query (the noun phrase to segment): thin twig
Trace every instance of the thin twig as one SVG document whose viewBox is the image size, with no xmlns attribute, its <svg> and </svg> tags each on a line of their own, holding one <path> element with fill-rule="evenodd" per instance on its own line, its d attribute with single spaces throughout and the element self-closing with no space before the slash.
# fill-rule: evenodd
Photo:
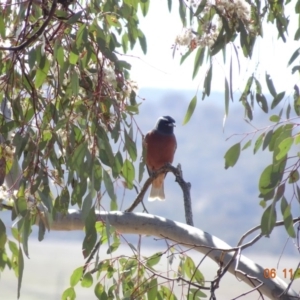
<svg viewBox="0 0 300 300">
<path fill-rule="evenodd" d="M 57 4 L 57 0 L 53 0 L 53 2 L 48 17 L 39 29 L 30 37 L 23 43 L 17 46 L 13 47 L 5 47 L 1 46 L 0 49 L 0 50 L 4 50 L 17 51 L 24 49 L 26 47 L 37 39 L 38 39 L 41 34 L 42 34 L 52 18 L 55 12 Z"/>
<path fill-rule="evenodd" d="M 142 201 L 146 192 L 153 181 L 159 175 L 165 173 L 171 172 L 175 175 L 176 179 L 176 181 L 179 185 L 181 188 L 183 192 L 184 203 L 186 222 L 189 225 L 194 226 L 193 220 L 191 200 L 190 193 L 191 184 L 187 182 L 185 182 L 182 176 L 182 172 L 180 164 L 176 168 L 170 164 L 167 164 L 155 172 L 153 172 L 149 178 L 146 181 L 140 192 L 132 204 L 129 208 L 124 211 L 127 212 L 132 212 Z"/>
</svg>

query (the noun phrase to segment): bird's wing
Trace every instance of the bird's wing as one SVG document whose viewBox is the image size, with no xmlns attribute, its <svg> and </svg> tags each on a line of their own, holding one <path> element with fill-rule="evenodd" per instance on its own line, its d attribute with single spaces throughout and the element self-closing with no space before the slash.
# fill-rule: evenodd
<svg viewBox="0 0 300 300">
<path fill-rule="evenodd" d="M 142 141 L 143 151 L 142 155 L 143 157 L 143 161 L 147 168 L 148 174 L 150 177 L 152 173 L 151 171 L 147 165 L 146 160 L 147 149 L 148 145 L 147 140 L 148 142 L 149 133 L 147 133 L 144 137 L 143 135 Z"/>
</svg>

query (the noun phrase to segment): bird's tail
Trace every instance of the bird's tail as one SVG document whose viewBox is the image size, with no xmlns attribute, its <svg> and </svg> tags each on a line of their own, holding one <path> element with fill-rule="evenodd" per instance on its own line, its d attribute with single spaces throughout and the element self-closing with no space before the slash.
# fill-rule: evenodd
<svg viewBox="0 0 300 300">
<path fill-rule="evenodd" d="M 149 201 L 153 201 L 158 200 L 163 201 L 165 200 L 164 187 L 164 182 L 165 174 L 160 174 L 157 178 L 153 180 L 151 189 L 150 194 L 148 199 Z"/>
</svg>

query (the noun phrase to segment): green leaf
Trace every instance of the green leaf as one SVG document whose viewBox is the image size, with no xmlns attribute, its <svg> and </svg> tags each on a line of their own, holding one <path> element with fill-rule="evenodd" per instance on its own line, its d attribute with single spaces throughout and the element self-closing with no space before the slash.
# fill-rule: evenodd
<svg viewBox="0 0 300 300">
<path fill-rule="evenodd" d="M 124 33 L 122 37 L 122 46 L 124 53 L 127 53 L 128 49 L 128 41 L 129 43 L 128 34 L 126 33 Z"/>
<path fill-rule="evenodd" d="M 19 249 L 16 243 L 9 240 L 8 243 L 9 248 L 12 253 L 15 257 L 18 257 L 19 255 Z"/>
<path fill-rule="evenodd" d="M 224 157 L 225 159 L 225 169 L 228 169 L 229 167 L 233 167 L 236 163 L 239 157 L 241 149 L 241 147 L 240 143 L 237 143 L 231 147 L 226 153 Z"/>
<path fill-rule="evenodd" d="M 262 94 L 260 94 L 256 93 L 256 98 L 257 102 L 261 108 L 265 113 L 268 113 L 268 106 L 267 101 L 264 95 Z"/>
<path fill-rule="evenodd" d="M 186 6 L 183 0 L 179 0 L 179 13 L 182 24 L 185 28 L 186 25 Z"/>
<path fill-rule="evenodd" d="M 35 48 L 33 48 L 29 51 L 28 56 L 28 62 L 30 69 L 33 69 L 35 65 L 37 58 L 36 59 L 37 53 L 35 52 L 37 52 Z M 54 54 L 55 56 L 55 52 L 54 50 Z"/>
<path fill-rule="evenodd" d="M 250 93 L 250 91 L 254 78 L 254 75 L 252 74 L 248 79 L 246 85 L 242 94 L 243 97 L 243 95 L 246 96 Z"/>
<path fill-rule="evenodd" d="M 19 126 L 18 122 L 14 121 L 9 121 L 4 124 L 2 125 L 1 123 L 1 133 L 7 133 L 18 127 L 19 127 Z"/>
<path fill-rule="evenodd" d="M 194 62 L 194 66 L 192 78 L 193 79 L 195 78 L 199 70 L 200 66 L 202 66 L 205 52 L 205 48 L 199 48 L 197 51 Z M 187 57 L 182 57 L 182 64 L 183 60 Z M 190 53 L 191 52 L 187 52 L 188 56 Z"/>
<path fill-rule="evenodd" d="M 108 26 L 117 27 L 115 28 L 120 28 L 121 26 L 121 25 L 116 15 L 110 14 L 106 14 L 105 17 L 106 22 L 110 25 Z"/>
<path fill-rule="evenodd" d="M 132 189 L 133 187 L 133 182 L 135 178 L 135 170 L 133 165 L 127 158 L 124 162 L 122 169 L 122 174 L 126 182 L 126 185 L 128 189 Z"/>
<path fill-rule="evenodd" d="M 150 0 L 146 0 L 148 1 L 141 1 L 140 4 L 141 10 L 144 17 L 146 16 L 149 10 Z"/>
<path fill-rule="evenodd" d="M 144 34 L 141 30 L 138 30 L 138 37 L 141 48 L 144 54 L 146 55 L 147 51 L 147 43 L 146 38 Z"/>
<path fill-rule="evenodd" d="M 111 145 L 109 142 L 107 135 L 103 128 L 101 127 L 102 126 L 98 127 L 96 133 L 97 131 L 98 139 L 99 155 L 101 162 L 108 166 L 112 168 L 114 173 L 114 170 L 116 169 L 113 168 L 115 161 Z M 114 176 L 116 176 L 119 174 L 115 174 L 113 173 Z"/>
<path fill-rule="evenodd" d="M 285 190 L 285 185 L 284 183 L 280 185 L 277 189 L 276 193 L 274 197 L 274 202 L 276 202 L 280 200 L 284 194 Z"/>
<path fill-rule="evenodd" d="M 137 152 L 136 143 L 135 143 L 127 132 L 128 131 L 124 130 L 125 142 L 125 147 L 128 152 L 130 157 L 133 160 L 131 161 L 135 161 L 137 157 Z"/>
<path fill-rule="evenodd" d="M 271 115 L 269 119 L 271 122 L 275 122 L 276 123 L 280 121 L 280 116 L 276 115 L 272 115 L 272 117 Z"/>
<path fill-rule="evenodd" d="M 297 269 L 296 269 L 294 273 L 293 278 L 296 279 L 300 278 L 300 268 L 299 268 Z"/>
<path fill-rule="evenodd" d="M 64 50 L 62 46 L 61 46 L 59 42 L 56 42 L 55 45 L 54 52 L 54 56 L 56 59 L 60 67 L 63 68 L 64 66 Z"/>
<path fill-rule="evenodd" d="M 228 37 L 225 33 L 224 35 L 224 26 L 220 31 L 218 36 L 215 42 L 211 48 L 210 55 L 213 56 L 217 54 L 222 48 L 222 51 L 228 42 Z M 222 18 L 222 21 L 223 19 L 226 23 L 226 18 Z"/>
<path fill-rule="evenodd" d="M 227 78 L 225 78 L 225 115 L 227 118 L 229 111 L 229 86 Z"/>
<path fill-rule="evenodd" d="M 71 161 L 72 167 L 76 170 L 80 170 L 81 172 L 83 163 L 87 150 L 87 146 L 86 142 L 82 142 L 84 143 L 79 144 L 75 149 L 71 157 Z"/>
<path fill-rule="evenodd" d="M 118 151 L 115 156 L 115 163 L 113 167 L 114 170 L 113 171 L 114 174 L 120 174 L 121 171 L 123 166 L 123 158 L 120 152 L 121 151 Z"/>
<path fill-rule="evenodd" d="M 271 139 L 269 146 L 270 151 L 274 151 L 273 156 L 274 156 L 274 160 L 278 160 L 276 157 L 280 151 L 279 144 L 285 139 L 292 136 L 292 130 L 294 125 L 291 123 L 288 124 L 280 126 L 282 127 L 277 128 L 273 135 L 273 136 Z"/>
<path fill-rule="evenodd" d="M 294 136 L 294 141 L 295 145 L 299 144 L 300 142 L 300 134 L 299 133 Z"/>
<path fill-rule="evenodd" d="M 172 0 L 168 0 L 168 9 L 170 13 L 172 9 Z"/>
<path fill-rule="evenodd" d="M 68 288 L 64 291 L 62 296 L 62 300 L 75 300 L 76 298 L 76 293 L 73 287 L 70 287 Z"/>
<path fill-rule="evenodd" d="M 187 297 L 187 300 L 200 300 L 204 298 L 207 298 L 207 295 L 200 290 L 195 288 L 190 288 L 189 291 L 189 293 Z"/>
<path fill-rule="evenodd" d="M 207 4 L 207 0 L 202 0 L 200 4 L 199 4 L 195 13 L 194 12 L 194 16 L 198 16 L 203 11 Z"/>
<path fill-rule="evenodd" d="M 3 19 L 3 15 L 1 12 L 0 17 L 0 34 L 2 39 L 4 40 L 5 38 L 5 29 L 6 27 Z"/>
<path fill-rule="evenodd" d="M 23 249 L 26 256 L 29 257 L 28 244 L 28 239 L 31 232 L 31 215 L 27 213 L 25 217 L 23 218 L 24 222 L 23 224 L 22 239 Z"/>
<path fill-rule="evenodd" d="M 75 49 L 74 49 L 70 52 L 69 59 L 70 64 L 75 65 L 76 65 L 79 58 L 79 54 L 77 50 Z"/>
<path fill-rule="evenodd" d="M 290 59 L 288 63 L 288 66 L 290 66 L 295 60 L 299 55 L 300 53 L 300 48 L 298 48 L 293 54 Z"/>
<path fill-rule="evenodd" d="M 84 287 L 88 288 L 92 286 L 93 282 L 93 278 L 90 272 L 89 272 L 85 274 L 84 275 L 82 279 L 81 286 Z"/>
<path fill-rule="evenodd" d="M 43 220 L 40 218 L 38 225 L 39 226 L 38 235 L 38 240 L 41 241 L 44 239 L 45 234 L 46 230 L 46 226 Z M 44 213 L 46 214 L 47 217 L 48 212 Z M 49 231 L 49 228 L 48 229 Z"/>
<path fill-rule="evenodd" d="M 259 184 L 259 189 L 261 194 L 264 195 L 265 195 L 275 188 L 275 187 L 279 181 L 281 173 L 277 171 L 273 163 L 265 168 L 260 177 Z"/>
<path fill-rule="evenodd" d="M 262 87 L 259 81 L 254 77 L 255 82 L 256 86 L 256 94 L 260 94 L 258 95 L 262 94 Z"/>
<path fill-rule="evenodd" d="M 289 119 L 290 118 L 291 106 L 289 102 L 286 110 L 286 118 Z"/>
<path fill-rule="evenodd" d="M 269 151 L 274 151 L 275 144 L 278 138 L 282 132 L 284 127 L 282 126 L 279 127 L 274 131 L 270 141 L 269 144 Z"/>
<path fill-rule="evenodd" d="M 268 146 L 271 140 L 273 134 L 273 130 L 270 130 L 270 132 L 269 130 L 265 136 L 263 143 L 262 149 L 265 150 Z"/>
<path fill-rule="evenodd" d="M 206 94 L 208 97 L 210 94 L 211 88 L 212 72 L 212 64 L 211 64 L 209 69 L 207 73 L 206 74 L 204 82 L 204 87 L 202 99 L 204 99 Z"/>
<path fill-rule="evenodd" d="M 90 191 L 86 196 L 83 201 L 82 207 L 81 209 L 82 215 L 81 213 L 82 219 L 84 222 L 89 214 L 91 208 L 93 204 L 93 199 L 94 193 Z"/>
<path fill-rule="evenodd" d="M 243 22 L 239 19 L 238 18 L 239 23 L 240 35 L 240 41 L 242 48 L 244 56 L 247 57 L 251 58 L 253 47 L 252 43 L 251 42 L 251 37 L 248 33 L 245 27 Z"/>
<path fill-rule="evenodd" d="M 285 198 L 286 197 L 282 197 L 281 204 L 281 210 L 284 221 L 285 228 L 291 238 L 296 238 L 295 229 L 294 231 L 293 223 L 293 219 L 291 213 L 291 207 L 287 202 Z"/>
<path fill-rule="evenodd" d="M 71 78 L 70 85 L 72 90 L 72 94 L 75 96 L 77 96 L 79 93 L 79 78 L 77 72 L 76 73 L 75 71 L 71 73 Z"/>
<path fill-rule="evenodd" d="M 90 210 L 89 214 L 85 221 L 85 237 L 83 241 L 82 248 L 84 258 L 88 257 L 89 253 L 90 254 L 94 247 L 96 243 L 97 237 L 97 230 L 96 232 L 95 224 L 97 220 L 94 207 L 93 206 Z"/>
<path fill-rule="evenodd" d="M 47 77 L 50 66 L 50 64 L 47 58 L 45 58 L 45 61 L 43 66 L 39 66 L 39 68 L 37 70 L 35 80 L 35 84 L 36 88 L 43 86 L 41 85 L 45 83 L 45 80 Z"/>
<path fill-rule="evenodd" d="M 271 78 L 269 74 L 266 73 L 265 78 L 266 76 L 266 80 L 267 86 L 269 90 L 269 91 L 274 98 L 277 94 L 275 87 Z"/>
<path fill-rule="evenodd" d="M 300 189 L 298 185 L 296 185 L 297 196 L 296 197 L 300 205 Z"/>
<path fill-rule="evenodd" d="M 191 257 L 187 256 L 184 263 L 184 271 L 188 278 L 190 279 L 194 276 L 195 270 L 196 269 L 195 264 Z"/>
<path fill-rule="evenodd" d="M 66 23 L 71 25 L 77 22 L 80 18 L 83 12 L 83 10 L 80 11 L 74 14 L 70 17 Z"/>
<path fill-rule="evenodd" d="M 70 278 L 70 285 L 73 287 L 79 282 L 83 274 L 83 267 L 81 266 L 74 270 Z"/>
<path fill-rule="evenodd" d="M 7 239 L 6 228 L 4 224 L 0 218 L 0 253 L 4 250 Z"/>
<path fill-rule="evenodd" d="M 289 177 L 289 181 L 287 182 L 291 183 L 294 183 L 298 181 L 299 179 L 299 174 L 298 170 L 294 170 L 292 172 L 291 170 Z"/>
<path fill-rule="evenodd" d="M 107 251 L 107 254 L 110 254 L 116 251 L 116 249 L 117 251 L 120 245 L 120 241 L 118 239 L 116 242 L 112 243 L 109 247 Z"/>
<path fill-rule="evenodd" d="M 250 147 L 252 142 L 252 140 L 250 140 L 246 143 L 245 144 L 242 149 L 243 150 L 244 150 Z"/>
<path fill-rule="evenodd" d="M 119 69 L 117 70 L 123 71 L 125 69 L 130 70 L 131 68 L 131 64 L 128 63 L 128 62 L 121 60 L 120 60 L 116 62 L 115 65 L 116 69 Z"/>
<path fill-rule="evenodd" d="M 189 55 L 194 51 L 190 49 L 185 53 L 185 54 L 181 56 L 180 63 L 180 65 L 184 62 Z"/>
<path fill-rule="evenodd" d="M 276 158 L 276 160 L 279 160 L 286 156 L 286 155 L 290 149 L 292 145 L 294 140 L 293 137 L 289 137 L 283 140 L 282 140 L 278 146 L 279 150 L 280 151 L 275 153 L 277 153 Z"/>
<path fill-rule="evenodd" d="M 94 292 L 96 296 L 99 300 L 106 300 L 108 299 L 107 292 L 106 294 L 105 289 L 103 285 L 99 282 L 95 285 Z"/>
<path fill-rule="evenodd" d="M 275 225 L 277 217 L 276 212 L 276 210 L 274 204 L 272 203 L 264 212 L 262 216 L 261 223 L 261 228 L 262 234 L 267 236 L 268 237 L 272 231 Z"/>
<path fill-rule="evenodd" d="M 197 95 L 195 95 L 190 102 L 186 113 L 183 121 L 183 125 L 184 125 L 189 122 L 190 119 L 194 112 L 195 108 L 197 104 Z"/>
<path fill-rule="evenodd" d="M 157 298 L 158 287 L 158 283 L 157 278 L 153 278 L 150 282 L 147 290 L 147 296 L 149 300 L 152 299 L 157 299 L 156 296 Z"/>
<path fill-rule="evenodd" d="M 254 149 L 254 153 L 255 155 L 257 151 L 258 151 L 262 144 L 264 139 L 265 133 L 262 133 L 257 139 L 255 143 Z"/>
<path fill-rule="evenodd" d="M 111 200 L 115 201 L 116 199 L 116 197 L 112 180 L 107 171 L 103 169 L 103 179 L 106 190 L 108 194 L 111 199 Z"/>
<path fill-rule="evenodd" d="M 18 289 L 17 296 L 18 300 L 20 298 L 20 294 L 22 282 L 23 277 L 24 265 L 24 260 L 23 253 L 21 247 L 19 247 L 18 256 Z"/>
<path fill-rule="evenodd" d="M 247 119 L 252 120 L 253 118 L 253 114 L 252 109 L 250 105 L 247 100 L 247 98 L 244 98 L 243 103 L 243 104 L 245 108 L 245 115 L 249 118 Z"/>
<path fill-rule="evenodd" d="M 79 28 L 76 35 L 76 46 L 78 49 L 80 48 L 82 44 L 86 44 L 88 40 L 87 39 L 88 32 L 86 26 L 87 25 L 83 23 Z"/>
<path fill-rule="evenodd" d="M 158 252 L 153 255 L 147 258 L 147 262 L 146 265 L 149 267 L 153 267 L 154 265 L 158 264 L 162 256 L 162 252 Z"/>
<path fill-rule="evenodd" d="M 275 108 L 281 101 L 284 97 L 285 96 L 285 92 L 280 92 L 282 93 L 277 94 L 274 98 L 271 105 L 271 109 Z"/>
</svg>

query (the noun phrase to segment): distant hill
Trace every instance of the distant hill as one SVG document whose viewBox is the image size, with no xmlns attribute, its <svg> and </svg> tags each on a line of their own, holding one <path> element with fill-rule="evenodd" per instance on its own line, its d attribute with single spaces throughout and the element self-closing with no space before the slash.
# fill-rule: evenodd
<svg viewBox="0 0 300 300">
<path fill-rule="evenodd" d="M 143 89 L 139 91 L 140 113 L 135 118 L 144 134 L 153 128 L 158 117 L 164 115 L 170 115 L 175 119 L 177 124 L 175 130 L 178 146 L 175 157 L 174 165 L 181 164 L 185 180 L 190 182 L 192 186 L 191 191 L 193 206 L 193 213 L 195 226 L 217 236 L 233 246 L 238 242 L 242 234 L 251 228 L 260 224 L 260 220 L 263 210 L 259 205 L 258 190 L 258 182 L 261 172 L 272 161 L 268 149 L 253 156 L 253 146 L 242 152 L 241 156 L 235 167 L 224 170 L 224 155 L 230 146 L 243 139 L 243 135 L 234 136 L 226 141 L 226 139 L 234 134 L 241 134 L 255 131 L 253 127 L 243 120 L 244 114 L 242 104 L 237 101 L 231 104 L 229 115 L 223 133 L 224 102 L 223 95 L 215 93 L 209 99 L 201 100 L 201 94 L 194 114 L 188 124 L 182 127 L 182 122 L 190 100 L 195 94 L 191 91 Z M 155 214 L 181 222 L 185 221 L 182 193 L 172 174 L 168 174 L 165 187 L 166 201 L 149 203 L 145 198 L 145 204 L 149 213 Z M 270 238 L 264 238 L 253 247 L 253 251 L 277 254 L 281 252 L 286 239 L 286 235 L 283 229 L 275 229 Z M 268 124 L 268 117 L 256 106 L 253 125 L 259 128 Z M 82 233 L 59 233 L 51 232 L 52 237 L 56 235 L 58 239 L 72 239 L 82 238 Z M 126 191 L 121 208 L 124 209 L 128 207 L 136 196 L 135 191 Z M 296 254 L 294 245 L 289 241 L 284 253 Z M 9 214 L 1 212 L 1 217 L 9 224 Z M 121 200 L 123 196 L 123 189 L 121 185 L 116 189 Z M 109 210 L 109 200 L 103 199 L 102 204 Z M 135 211 L 142 211 L 141 204 Z M 279 211 L 277 219 L 282 219 Z M 145 173 L 143 181 L 147 177 Z"/>
<path fill-rule="evenodd" d="M 251 228 L 260 224 L 260 220 L 263 210 L 259 205 L 258 190 L 258 183 L 259 177 L 264 168 L 272 161 L 270 153 L 267 149 L 253 155 L 254 140 L 251 147 L 243 151 L 236 165 L 232 168 L 225 170 L 224 165 L 224 154 L 234 144 L 242 140 L 243 135 L 234 136 L 226 141 L 226 139 L 234 134 L 248 133 L 255 131 L 253 127 L 261 128 L 270 124 L 268 116 L 256 105 L 254 113 L 254 118 L 250 126 L 244 119 L 244 108 L 240 102 L 231 103 L 229 114 L 223 133 L 224 101 L 224 95 L 214 92 L 209 99 L 201 100 L 202 96 L 199 92 L 197 107 L 189 123 L 182 127 L 182 122 L 190 100 L 194 96 L 194 92 L 190 91 L 162 90 L 144 89 L 139 92 L 140 96 L 145 99 L 140 107 L 140 113 L 136 118 L 144 133 L 153 128 L 156 119 L 162 115 L 170 115 L 178 122 L 175 130 L 178 146 L 175 156 L 174 165 L 181 163 L 185 180 L 191 182 L 192 186 L 191 192 L 193 204 L 194 222 L 196 226 L 221 238 L 230 244 L 235 245 L 238 241 L 241 235 Z M 173 175 L 169 174 L 166 181 L 166 202 L 145 203 L 150 213 L 156 214 L 179 221 L 185 222 L 181 190 L 175 182 Z M 281 251 L 286 239 L 285 231 L 281 229 L 275 229 L 270 239 L 265 238 L 258 246 L 254 246 L 255 250 L 277 253 Z M 286 250 L 295 253 L 294 245 L 290 242 L 291 247 Z M 278 219 L 282 219 L 279 207 Z"/>
</svg>

